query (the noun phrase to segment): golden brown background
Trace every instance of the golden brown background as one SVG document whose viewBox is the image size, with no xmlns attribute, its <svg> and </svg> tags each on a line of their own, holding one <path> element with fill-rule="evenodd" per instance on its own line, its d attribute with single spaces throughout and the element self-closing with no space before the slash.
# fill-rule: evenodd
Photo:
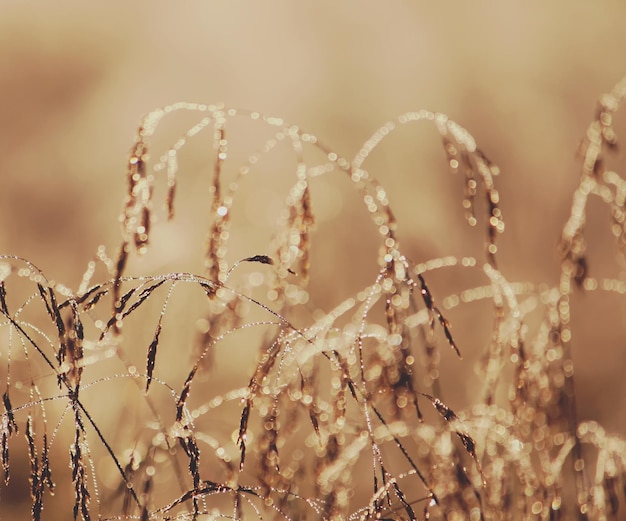
<svg viewBox="0 0 626 521">
<path fill-rule="evenodd" d="M 626 74 L 626 4 L 617 1 L 540 3 L 363 1 L 191 2 L 24 2 L 0 1 L 0 252 L 29 258 L 50 277 L 76 289 L 86 265 L 101 243 L 112 252 L 119 241 L 118 217 L 125 191 L 125 164 L 139 118 L 151 109 L 179 100 L 224 104 L 280 116 L 319 137 L 349 159 L 376 128 L 402 112 L 424 108 L 445 113 L 472 132 L 483 152 L 502 168 L 497 182 L 507 231 L 501 238 L 501 270 L 509 279 L 556 284 L 558 273 L 557 243 L 580 173 L 575 151 L 592 117 L 596 99 Z M 425 125 L 405 128 L 381 147 L 365 166 L 385 185 L 399 224 L 399 237 L 406 253 L 415 263 L 443 255 L 481 255 L 482 227 L 473 231 L 462 221 L 462 181 L 449 175 L 434 128 Z M 611 431 L 626 434 L 626 332 L 624 299 L 602 295 L 576 295 L 574 353 L 580 419 L 597 419 Z M 326 309 L 375 279 L 377 238 L 357 195 L 337 173 L 313 184 L 313 209 L 319 212 L 314 247 L 315 302 Z M 143 261 L 145 271 L 199 271 L 205 227 L 211 166 L 198 145 L 180 168 L 179 221 L 166 226 L 160 245 Z M 237 231 L 228 262 L 265 251 L 275 218 L 293 180 L 293 163 L 285 159 L 260 170 L 241 194 Z M 475 324 L 489 324 L 459 310 L 449 315 L 466 359 L 460 363 L 444 351 L 445 381 L 459 386 L 448 401 L 460 410 L 478 383 L 473 364 L 488 333 L 473 330 Z M 591 276 L 624 277 L 624 266 L 614 261 L 608 209 L 594 201 L 588 224 Z M 439 298 L 469 286 L 460 278 L 434 278 L 430 288 Z M 172 142 L 183 128 L 164 124 L 164 143 Z M 255 126 L 247 125 L 242 133 L 254 151 Z M 626 135 L 625 117 L 620 114 L 617 130 Z M 624 172 L 623 153 L 611 165 Z"/>
</svg>

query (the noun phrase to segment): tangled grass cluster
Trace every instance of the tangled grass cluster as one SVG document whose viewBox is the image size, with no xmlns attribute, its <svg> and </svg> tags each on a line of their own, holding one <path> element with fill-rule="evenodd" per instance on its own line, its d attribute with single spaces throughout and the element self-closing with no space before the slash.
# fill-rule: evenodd
<svg viewBox="0 0 626 521">
<path fill-rule="evenodd" d="M 571 298 L 575 291 L 626 293 L 626 280 L 590 278 L 586 258 L 585 221 L 588 199 L 596 197 L 609 206 L 619 255 L 626 245 L 626 180 L 606 167 L 605 156 L 617 147 L 613 117 L 626 93 L 626 78 L 602 98 L 581 147 L 582 173 L 560 244 L 562 260 L 558 287 L 510 282 L 498 268 L 498 236 L 505 228 L 495 181 L 499 172 L 465 129 L 441 113 L 409 112 L 379 128 L 350 161 L 313 136 L 279 118 L 214 105 L 179 103 L 151 112 L 142 121 L 128 161 L 128 193 L 121 217 L 123 241 L 114 256 L 101 247 L 76 291 L 50 279 L 30 261 L 10 255 L 0 256 L 0 293 L 3 400 L 1 455 L 4 477 L 0 511 L 9 516 L 25 515 L 18 501 L 29 487 L 31 519 L 166 520 L 261 519 L 500 520 L 617 519 L 625 514 L 626 438 L 606 432 L 598 423 L 578 421 L 572 357 Z M 421 121 L 440 134 L 448 167 L 464 178 L 466 222 L 485 227 L 485 258 L 447 256 L 414 265 L 402 254 L 387 193 L 364 166 L 371 152 L 398 127 Z M 315 219 L 309 184 L 333 171 L 345 174 L 360 194 L 380 237 L 379 269 L 370 284 L 329 310 L 319 310 L 310 300 L 309 276 Z M 166 182 L 165 206 L 170 220 L 175 217 L 179 156 L 189 141 L 208 134 L 212 143 L 211 223 L 207 235 L 203 273 L 127 274 L 135 258 L 150 249 L 156 186 Z M 260 162 L 285 145 L 295 158 L 295 179 L 268 251 L 229 263 L 233 208 L 239 187 Z M 454 411 L 445 403 L 440 377 L 441 348 L 462 355 L 445 313 L 452 308 L 466 308 L 479 301 L 491 302 L 493 327 L 482 357 L 482 391 L 468 410 Z M 231 169 L 228 131 L 237 118 L 247 118 L 271 129 L 272 136 L 236 170 Z M 453 269 L 478 272 L 485 284 L 438 300 L 427 282 L 430 271 Z M 156 162 L 147 156 L 160 123 L 179 111 L 189 111 L 198 119 Z M 326 158 L 319 164 L 304 160 L 311 148 Z M 243 355 L 256 352 L 254 369 L 248 372 Z M 234 179 L 225 181 L 226 166 Z"/>
</svg>

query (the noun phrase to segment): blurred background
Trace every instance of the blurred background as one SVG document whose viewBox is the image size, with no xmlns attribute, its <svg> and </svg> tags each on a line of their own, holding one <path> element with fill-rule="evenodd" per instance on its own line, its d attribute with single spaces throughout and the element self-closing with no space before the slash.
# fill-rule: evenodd
<svg viewBox="0 0 626 521">
<path fill-rule="evenodd" d="M 480 148 L 502 170 L 497 182 L 506 229 L 500 239 L 500 268 L 508 279 L 555 285 L 560 268 L 556 246 L 581 172 L 575 152 L 594 113 L 596 100 L 626 73 L 626 4 L 615 0 L 599 3 L 559 1 L 544 5 L 475 2 L 458 4 L 396 1 L 366 4 L 355 0 L 257 3 L 231 2 L 108 2 L 102 5 L 64 0 L 45 6 L 39 2 L 1 0 L 0 13 L 0 253 L 28 258 L 50 277 L 76 290 L 86 267 L 101 244 L 113 255 L 120 238 L 118 217 L 124 198 L 126 164 L 139 119 L 150 110 L 177 101 L 219 103 L 281 117 L 316 135 L 338 153 L 350 159 L 377 128 L 405 111 L 424 109 L 446 113 L 473 134 Z M 484 227 L 469 228 L 462 217 L 463 181 L 449 173 L 435 128 L 421 124 L 400 129 L 381 146 L 364 165 L 385 187 L 396 216 L 401 247 L 415 263 L 446 255 L 482 257 Z M 375 279 L 378 238 L 359 195 L 338 172 L 312 182 L 313 208 L 318 217 L 313 243 L 311 300 L 326 311 Z M 626 434 L 626 306 L 617 296 L 576 294 L 574 301 L 576 381 L 580 419 L 597 419 L 611 432 Z M 201 271 L 212 170 L 208 134 L 182 155 L 176 221 L 165 225 L 162 212 L 154 225 L 162 227 L 153 249 L 136 267 L 140 272 Z M 295 176 L 293 156 L 286 151 L 259 167 L 240 192 L 228 262 L 268 251 L 273 227 Z M 442 351 L 444 388 L 456 385 L 448 404 L 461 410 L 480 383 L 474 365 L 489 334 L 491 308 L 468 312 L 452 310 L 448 314 L 466 359 L 458 362 L 451 352 Z M 624 266 L 615 260 L 608 208 L 594 199 L 588 221 L 590 275 L 598 277 L 624 277 Z M 262 125 L 249 122 L 232 131 L 233 171 L 270 136 Z M 457 274 L 433 278 L 429 287 L 437 299 L 480 283 Z M 174 142 L 195 118 L 165 121 L 158 137 L 163 147 Z M 624 155 L 618 152 L 610 166 L 624 173 Z M 626 136 L 626 117 L 618 114 L 618 139 Z M 324 158 L 313 152 L 307 158 L 312 165 Z"/>
</svg>

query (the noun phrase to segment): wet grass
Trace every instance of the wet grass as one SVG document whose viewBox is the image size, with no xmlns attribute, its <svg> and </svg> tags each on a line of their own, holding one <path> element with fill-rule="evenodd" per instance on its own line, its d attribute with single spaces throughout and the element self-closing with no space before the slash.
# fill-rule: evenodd
<svg viewBox="0 0 626 521">
<path fill-rule="evenodd" d="M 498 237 L 505 229 L 497 183 L 499 171 L 464 128 L 442 114 L 425 111 L 407 113 L 379 128 L 350 161 L 316 138 L 279 118 L 217 106 L 180 103 L 153 111 L 142 120 L 128 161 L 127 194 L 121 217 L 122 241 L 113 255 L 101 246 L 75 291 L 52 280 L 28 260 L 9 255 L 0 256 L 0 322 L 4 381 L 1 452 L 4 480 L 1 510 L 10 516 L 25 515 L 18 500 L 29 486 L 31 519 L 173 520 L 244 519 L 394 519 L 497 520 L 618 519 L 625 514 L 626 439 L 578 416 L 574 378 L 571 296 L 577 291 L 624 295 L 626 280 L 593 278 L 589 275 L 585 231 L 587 201 L 596 197 L 609 207 L 617 257 L 624 254 L 626 222 L 626 181 L 605 164 L 617 145 L 612 119 L 626 93 L 625 79 L 601 99 L 580 149 L 581 175 L 560 242 L 560 278 L 557 286 L 509 281 L 498 265 Z M 399 127 L 417 123 L 429 125 L 440 135 L 448 168 L 464 179 L 466 224 L 484 229 L 483 258 L 449 256 L 414 264 L 403 253 L 397 237 L 397 225 L 385 189 L 364 167 L 371 152 Z M 309 184 L 333 172 L 346 176 L 360 195 L 379 236 L 378 271 L 367 286 L 331 309 L 322 310 L 312 304 L 310 282 L 315 217 Z M 202 273 L 132 274 L 133 262 L 152 248 L 156 208 L 163 201 L 167 218 L 176 220 L 179 156 L 197 135 L 210 135 L 211 145 L 209 218 Z M 268 249 L 233 262 L 229 243 L 237 233 L 231 216 L 241 183 L 279 147 L 287 147 L 293 157 L 294 180 Z M 447 405 L 441 378 L 442 349 L 459 358 L 464 352 L 446 315 L 487 301 L 492 327 L 481 361 L 482 388 L 466 410 L 454 410 Z M 232 167 L 230 128 L 241 118 L 262 126 L 270 134 L 253 155 Z M 430 273 L 442 270 L 479 273 L 485 284 L 441 298 L 428 282 Z M 178 112 L 189 112 L 197 120 L 158 158 L 152 161 L 148 154 L 162 124 Z M 324 160 L 311 163 L 311 150 Z"/>
</svg>

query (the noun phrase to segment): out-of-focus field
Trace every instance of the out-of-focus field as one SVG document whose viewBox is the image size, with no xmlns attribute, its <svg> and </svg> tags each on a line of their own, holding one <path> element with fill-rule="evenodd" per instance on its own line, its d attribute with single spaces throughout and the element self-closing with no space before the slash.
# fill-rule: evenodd
<svg viewBox="0 0 626 521">
<path fill-rule="evenodd" d="M 6 0 L 0 3 L 0 253 L 28 258 L 50 277 L 76 290 L 86 266 L 102 243 L 113 254 L 121 236 L 118 217 L 126 191 L 125 168 L 138 121 L 148 110 L 180 100 L 216 103 L 278 116 L 314 134 L 340 154 L 350 159 L 376 128 L 405 111 L 425 109 L 446 113 L 473 134 L 480 148 L 502 171 L 496 181 L 507 230 L 499 239 L 499 267 L 508 279 L 556 285 L 560 268 L 556 247 L 581 170 L 575 151 L 593 115 L 596 100 L 626 73 L 626 4 L 619 2 L 551 2 L 540 7 L 527 4 L 327 1 L 254 3 L 234 2 L 109 2 L 103 4 L 63 1 L 47 4 Z M 363 165 L 385 186 L 397 220 L 401 248 L 416 263 L 447 255 L 482 257 L 484 227 L 469 228 L 462 217 L 463 182 L 449 173 L 436 130 L 425 124 L 401 128 Z M 312 181 L 312 204 L 318 225 L 313 237 L 311 302 L 326 310 L 376 279 L 378 238 L 360 196 L 338 172 Z M 626 308 L 622 297 L 581 293 L 574 295 L 574 356 L 579 417 L 598 420 L 611 432 L 626 433 Z M 160 212 L 152 251 L 132 268 L 134 272 L 200 271 L 209 214 L 209 187 L 212 174 L 207 133 L 182 154 L 176 220 L 168 225 Z M 241 189 L 234 211 L 233 241 L 227 262 L 267 251 L 273 227 L 295 175 L 294 157 L 286 151 L 261 164 Z M 442 381 L 449 405 L 461 410 L 469 404 L 481 381 L 475 368 L 483 344 L 489 340 L 491 308 L 453 309 L 447 314 L 465 358 L 461 361 L 442 347 Z M 595 200 L 587 223 L 591 276 L 625 278 L 624 265 L 616 261 L 607 208 Z M 268 129 L 247 121 L 227 135 L 232 141 L 232 173 L 244 157 L 261 147 Z M 430 291 L 439 299 L 487 280 L 467 280 L 456 274 L 429 278 Z M 184 118 L 164 122 L 157 141 L 161 153 L 192 121 Z M 226 363 L 226 371 L 251 371 L 257 352 L 252 352 L 249 363 Z M 626 116 L 618 112 L 617 136 L 626 140 Z M 610 166 L 626 172 L 623 153 L 617 153 Z M 322 162 L 322 154 L 308 151 L 309 163 Z M 162 353 L 174 365 L 181 353 Z"/>
</svg>

